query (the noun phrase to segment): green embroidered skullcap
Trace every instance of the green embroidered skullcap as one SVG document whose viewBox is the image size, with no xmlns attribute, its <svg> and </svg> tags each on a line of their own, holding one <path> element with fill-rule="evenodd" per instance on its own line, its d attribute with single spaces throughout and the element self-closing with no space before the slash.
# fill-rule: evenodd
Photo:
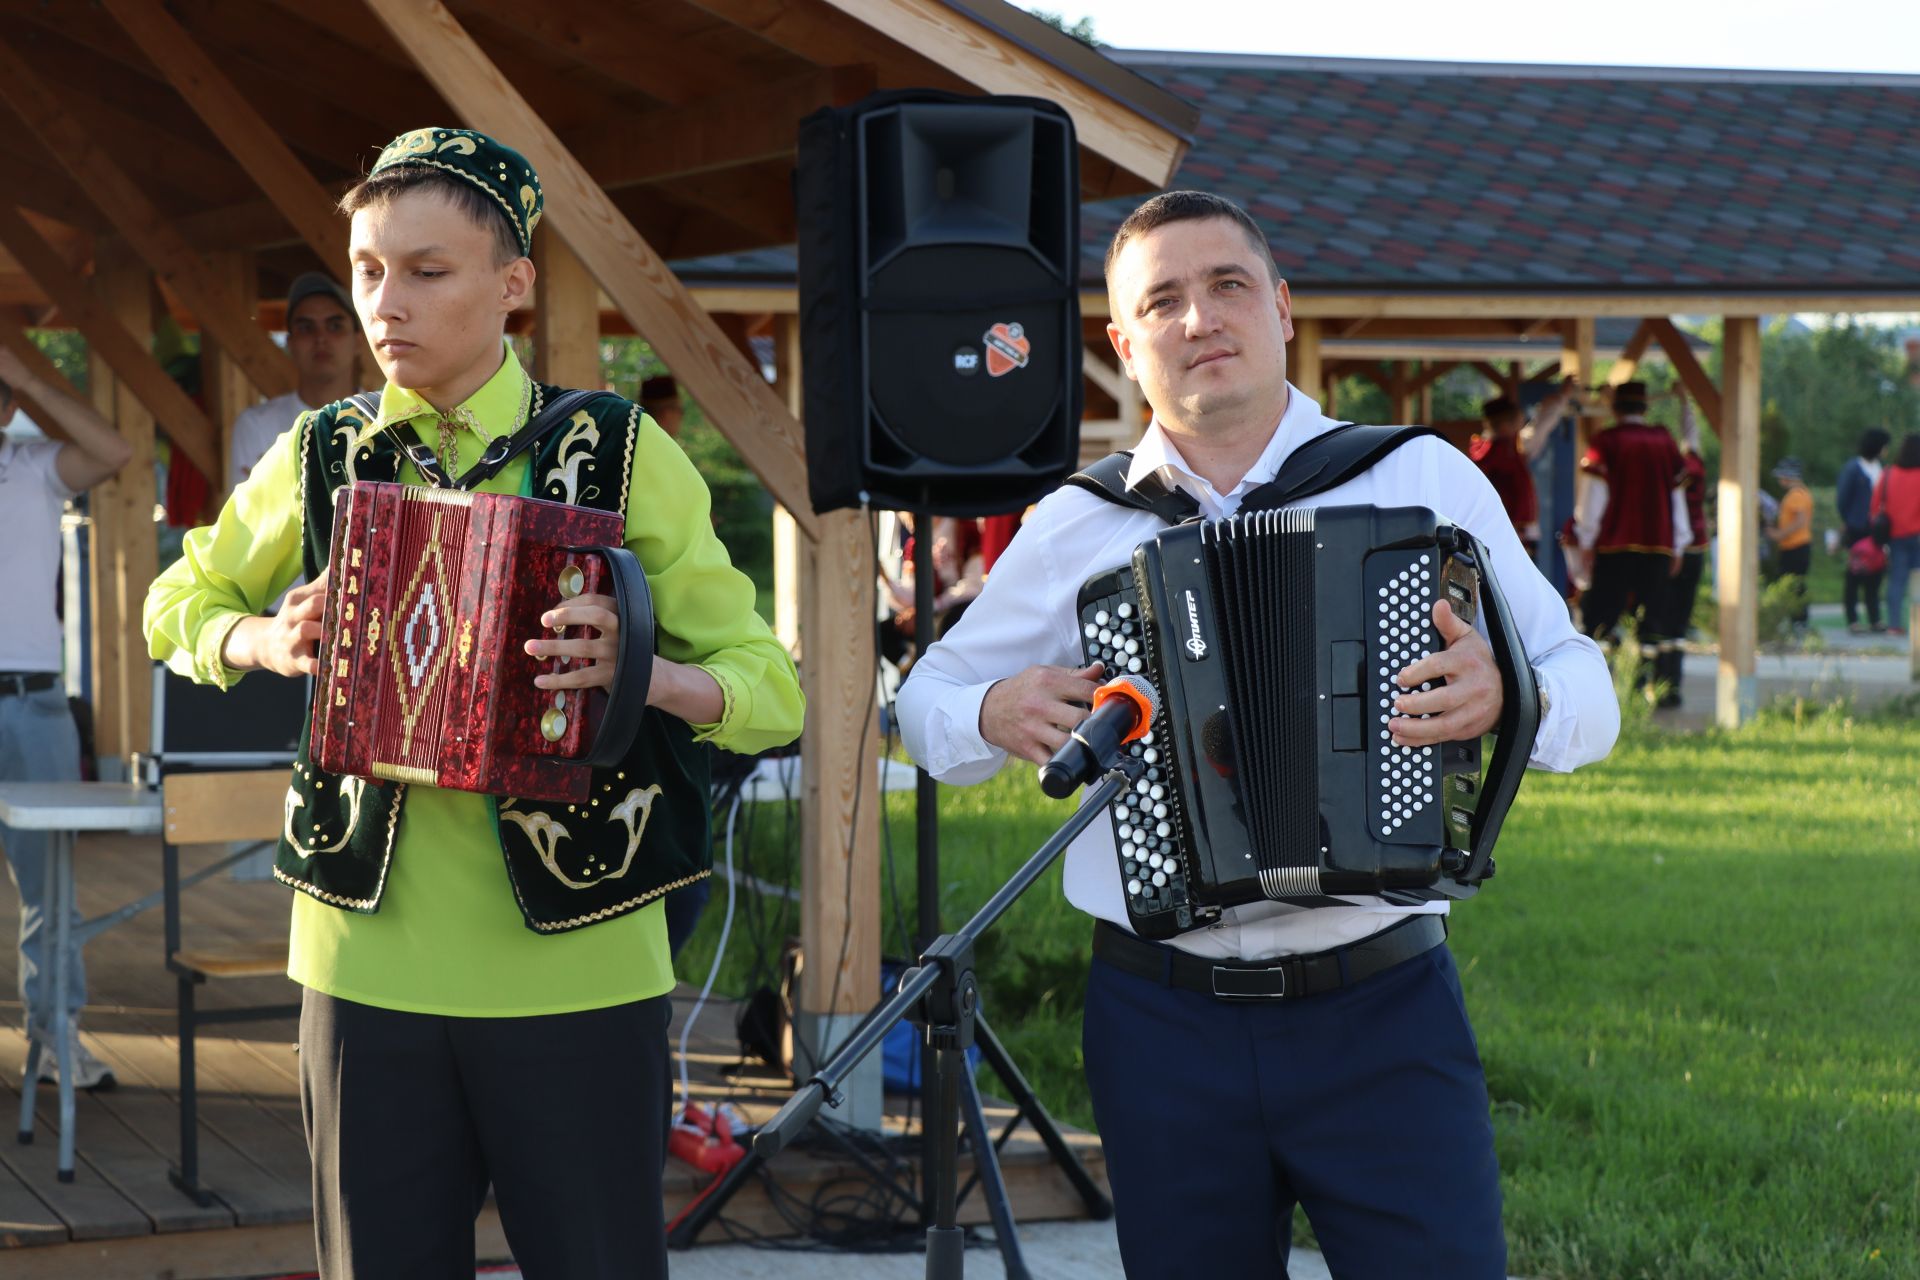
<svg viewBox="0 0 1920 1280">
<path fill-rule="evenodd" d="M 385 147 L 369 172 L 370 178 L 401 165 L 419 165 L 442 170 L 479 187 L 494 199 L 513 228 L 522 253 L 530 256 L 533 231 L 544 211 L 539 177 L 523 155 L 481 133 L 464 129 L 422 128 L 400 135 Z"/>
</svg>

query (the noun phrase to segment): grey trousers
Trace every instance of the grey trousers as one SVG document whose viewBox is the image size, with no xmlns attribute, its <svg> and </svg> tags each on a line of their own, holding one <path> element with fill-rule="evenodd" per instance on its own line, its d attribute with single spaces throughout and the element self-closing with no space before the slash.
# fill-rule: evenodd
<svg viewBox="0 0 1920 1280">
<path fill-rule="evenodd" d="M 80 743 L 64 691 L 57 687 L 25 694 L 0 694 L 0 781 L 77 781 L 80 777 Z M 19 937 L 19 988 L 21 999 L 29 1010 L 40 1009 L 47 998 L 46 944 L 50 931 L 46 912 L 49 833 L 42 831 L 17 830 L 0 824 L 0 841 L 21 905 Z M 80 946 L 74 944 L 69 958 L 68 1013 L 77 1012 L 85 1004 L 85 974 Z M 81 922 L 77 908 L 70 923 Z"/>
<path fill-rule="evenodd" d="M 475 1271 L 474 1223 L 490 1184 L 515 1261 L 527 1280 L 663 1280 L 667 1273 L 661 1189 L 671 1091 L 667 1043 L 670 997 L 574 1013 L 511 1018 L 454 1017 L 387 1010 L 308 991 L 304 993 L 299 1033 L 302 1104 L 312 1161 L 316 1240 L 321 1280 L 471 1280 Z"/>
</svg>

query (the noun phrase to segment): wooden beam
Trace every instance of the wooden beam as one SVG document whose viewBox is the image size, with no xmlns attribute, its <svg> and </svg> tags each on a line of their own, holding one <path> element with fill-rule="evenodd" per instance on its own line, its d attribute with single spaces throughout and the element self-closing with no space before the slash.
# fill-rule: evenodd
<svg viewBox="0 0 1920 1280">
<path fill-rule="evenodd" d="M 1637 372 L 1640 361 L 1653 339 L 1653 332 L 1649 322 L 1644 320 L 1636 328 L 1609 371 L 1607 383 L 1616 387 L 1625 382 L 1632 380 Z"/>
<path fill-rule="evenodd" d="M 1289 380 L 1306 395 L 1324 406 L 1327 393 L 1327 384 L 1322 362 L 1322 322 L 1311 317 L 1295 321 L 1295 336 L 1287 355 Z"/>
<path fill-rule="evenodd" d="M 570 134 L 564 139 L 576 157 L 601 185 L 610 189 L 638 183 L 659 182 L 769 160 L 791 160 L 796 150 L 798 120 L 819 107 L 855 100 L 871 90 L 874 81 L 870 67 L 816 69 L 796 78 L 769 85 L 727 90 L 690 104 L 619 117 Z"/>
<path fill-rule="evenodd" d="M 93 351 L 100 355 L 167 432 L 170 438 L 207 476 L 221 475 L 215 431 L 206 416 L 153 359 L 148 346 L 116 318 L 115 310 L 89 290 L 38 232 L 15 210 L 0 202 L 0 243 L 59 307 L 64 321 L 80 331 Z"/>
<path fill-rule="evenodd" d="M 1594 372 L 1595 326 L 1591 317 L 1580 317 L 1561 322 L 1562 348 L 1559 375 L 1575 379 L 1577 384 L 1584 387 L 1590 383 Z"/>
<path fill-rule="evenodd" d="M 229 296 L 203 262 L 135 183 L 106 154 L 15 51 L 0 42 L 0 94 L 63 166 L 87 189 L 101 209 L 164 282 L 191 309 L 204 329 L 215 334 L 260 390 L 271 397 L 292 389 L 296 378 L 289 359 L 250 319 L 250 301 Z"/>
<path fill-rule="evenodd" d="M 203 335 L 200 362 L 202 402 L 218 434 L 219 473 L 210 473 L 217 493 L 227 494 L 240 479 L 231 473 L 233 424 L 239 414 L 258 400 L 257 393 L 238 366 L 229 358 L 212 335 Z M 208 255 L 210 268 L 220 275 L 230 288 L 248 297 L 257 292 L 257 273 L 253 255 L 243 249 Z"/>
<path fill-rule="evenodd" d="M 1515 380 L 1490 362 L 1484 361 L 1474 361 L 1471 366 L 1492 384 L 1501 394 L 1506 394 L 1511 383 Z"/>
<path fill-rule="evenodd" d="M 1410 422 L 1412 417 L 1412 401 L 1409 372 L 1401 362 L 1395 360 L 1388 365 L 1390 372 L 1384 385 L 1389 400 L 1388 419 L 1389 424 L 1405 424 Z"/>
<path fill-rule="evenodd" d="M 269 5 L 256 0 L 169 0 L 169 6 L 200 39 L 287 80 L 300 67 L 354 68 L 357 74 L 301 76 L 301 94 L 352 119 L 356 115 L 379 123 L 337 160 L 362 171 L 370 154 L 410 122 L 444 119 L 445 105 L 394 49 L 390 60 L 340 36 L 333 25 L 322 25 L 322 18 L 331 11 L 359 7 L 339 4 Z M 368 74 L 378 76 L 378 95 L 367 92 Z"/>
<path fill-rule="evenodd" d="M 711 54 L 686 40 L 674 38 L 661 30 L 660 15 L 603 3 L 575 6 L 547 3 L 528 4 L 521 0 L 463 0 L 462 8 L 514 30 L 542 46 L 655 99 L 678 105 L 740 89 L 752 93 L 741 63 Z"/>
<path fill-rule="evenodd" d="M 212 59 L 160 5 L 149 0 L 101 0 L 106 9 L 133 40 L 137 42 L 178 93 L 311 248 L 332 270 L 344 270 L 349 260 L 347 225 L 333 210 L 324 190 L 282 139 Z"/>
<path fill-rule="evenodd" d="M 565 387 L 595 389 L 603 385 L 599 341 L 599 290 L 590 272 L 550 225 L 537 228 L 533 243 L 536 274 L 535 376 L 541 381 Z"/>
<path fill-rule="evenodd" d="M 1685 338 L 1668 318 L 1649 318 L 1645 323 L 1653 339 L 1658 342 L 1684 387 L 1694 400 L 1708 424 L 1717 434 L 1724 435 L 1722 428 L 1723 414 L 1721 393 L 1696 358 Z"/>
<path fill-rule="evenodd" d="M 1409 380 L 1408 390 L 1426 394 L 1435 383 L 1462 363 L 1458 361 L 1437 361 L 1424 364 L 1419 373 Z"/>
<path fill-rule="evenodd" d="M 1025 95 L 1056 102 L 1071 115 L 1079 143 L 1160 188 L 1171 180 L 1188 147 L 1182 139 L 1119 102 L 937 0 L 827 0 L 846 15 L 912 49 L 934 51 L 938 61 L 989 94 Z"/>
<path fill-rule="evenodd" d="M 1083 358 L 1083 373 L 1087 380 L 1117 402 L 1123 398 L 1125 385 L 1131 381 L 1122 370 L 1109 363 L 1113 355 L 1111 347 L 1099 348 L 1086 343 Z"/>
<path fill-rule="evenodd" d="M 846 20 L 827 0 L 688 0 L 694 6 L 806 62 L 821 66 L 866 62 L 882 69 L 886 76 L 902 71 L 928 87 L 964 91 L 970 87 L 964 78 L 935 58 L 921 55 L 914 48 L 901 46 L 879 31 Z"/>
<path fill-rule="evenodd" d="M 87 398 L 75 389 L 54 364 L 27 335 L 28 317 L 23 314 L 15 317 L 0 317 L 0 344 L 18 355 L 36 377 L 80 400 Z M 17 388 L 12 388 L 13 401 L 49 438 L 65 442 L 70 435 L 41 404 Z"/>
<path fill-rule="evenodd" d="M 126 466 L 92 490 L 89 502 L 92 525 L 92 594 L 94 609 L 95 750 L 105 763 L 150 747 L 151 676 L 141 621 L 143 599 L 157 571 L 155 421 L 131 386 L 116 375 L 118 367 L 96 359 L 89 372 L 96 399 L 134 452 Z M 110 326 L 144 350 L 152 337 L 153 295 L 151 275 L 145 264 L 119 246 L 106 246 L 97 259 L 95 280 Z"/>
<path fill-rule="evenodd" d="M 766 485 L 810 536 L 817 536 L 817 524 L 808 502 L 802 429 L 767 385 L 759 370 L 741 358 L 674 275 L 439 0 L 368 0 L 371 9 L 465 121 L 518 147 L 541 176 L 549 222 L 560 232 L 610 296 Z"/>
<path fill-rule="evenodd" d="M 1756 670 L 1759 536 L 1757 502 L 1760 479 L 1760 340 L 1756 318 L 1728 316 L 1724 322 L 1723 355 L 1723 420 L 1720 432 L 1721 457 L 1717 499 L 1719 642 L 1715 721 L 1723 727 L 1734 728 L 1752 718 L 1757 709 Z"/>
</svg>

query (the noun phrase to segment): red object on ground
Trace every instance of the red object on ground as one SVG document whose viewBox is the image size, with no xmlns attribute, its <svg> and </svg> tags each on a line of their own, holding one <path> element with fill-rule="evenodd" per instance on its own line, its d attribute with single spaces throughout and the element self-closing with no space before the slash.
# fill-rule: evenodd
<svg viewBox="0 0 1920 1280">
<path fill-rule="evenodd" d="M 689 1105 L 682 1120 L 674 1125 L 669 1135 L 669 1153 L 694 1167 L 708 1173 L 723 1174 L 745 1157 L 745 1148 L 734 1138 L 729 1118 L 721 1111 L 710 1112 L 695 1103 Z"/>
<path fill-rule="evenodd" d="M 568 691 L 562 706 L 556 694 L 534 686 L 535 675 L 563 670 L 566 660 L 528 656 L 524 642 L 551 633 L 539 620 L 567 596 L 608 591 L 610 569 L 591 549 L 620 547 L 625 529 L 622 515 L 536 499 L 358 481 L 344 489 L 335 513 L 321 661 L 313 711 L 315 761 L 327 771 L 538 800 L 585 803 L 591 781 L 584 757 L 606 703 L 606 690 Z M 577 638 L 586 628 L 571 628 L 557 638 Z"/>
</svg>

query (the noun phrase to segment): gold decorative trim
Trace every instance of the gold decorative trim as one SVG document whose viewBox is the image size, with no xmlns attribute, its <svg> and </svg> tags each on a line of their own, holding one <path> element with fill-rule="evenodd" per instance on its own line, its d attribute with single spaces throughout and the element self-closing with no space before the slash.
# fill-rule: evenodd
<svg viewBox="0 0 1920 1280">
<path fill-rule="evenodd" d="M 626 439 L 621 470 L 619 507 L 618 511 L 623 521 L 626 520 L 633 464 L 642 410 L 638 403 L 631 403 L 628 417 Z"/>
<path fill-rule="evenodd" d="M 584 915 L 553 923 L 534 923 L 533 927 L 537 932 L 548 933 L 562 931 L 611 918 L 628 912 L 670 892 L 711 876 L 711 869 L 663 885 L 637 897 Z"/>
<path fill-rule="evenodd" d="M 422 784 L 431 786 L 437 784 L 437 774 L 430 770 L 411 766 L 375 761 L 369 770 L 375 777 L 397 782 Z"/>
<path fill-rule="evenodd" d="M 296 878 L 275 867 L 273 872 L 275 879 L 288 886 L 330 905 L 350 908 L 373 909 L 378 903 L 378 892 L 373 899 L 355 899 L 327 892 L 310 883 Z"/>
</svg>

